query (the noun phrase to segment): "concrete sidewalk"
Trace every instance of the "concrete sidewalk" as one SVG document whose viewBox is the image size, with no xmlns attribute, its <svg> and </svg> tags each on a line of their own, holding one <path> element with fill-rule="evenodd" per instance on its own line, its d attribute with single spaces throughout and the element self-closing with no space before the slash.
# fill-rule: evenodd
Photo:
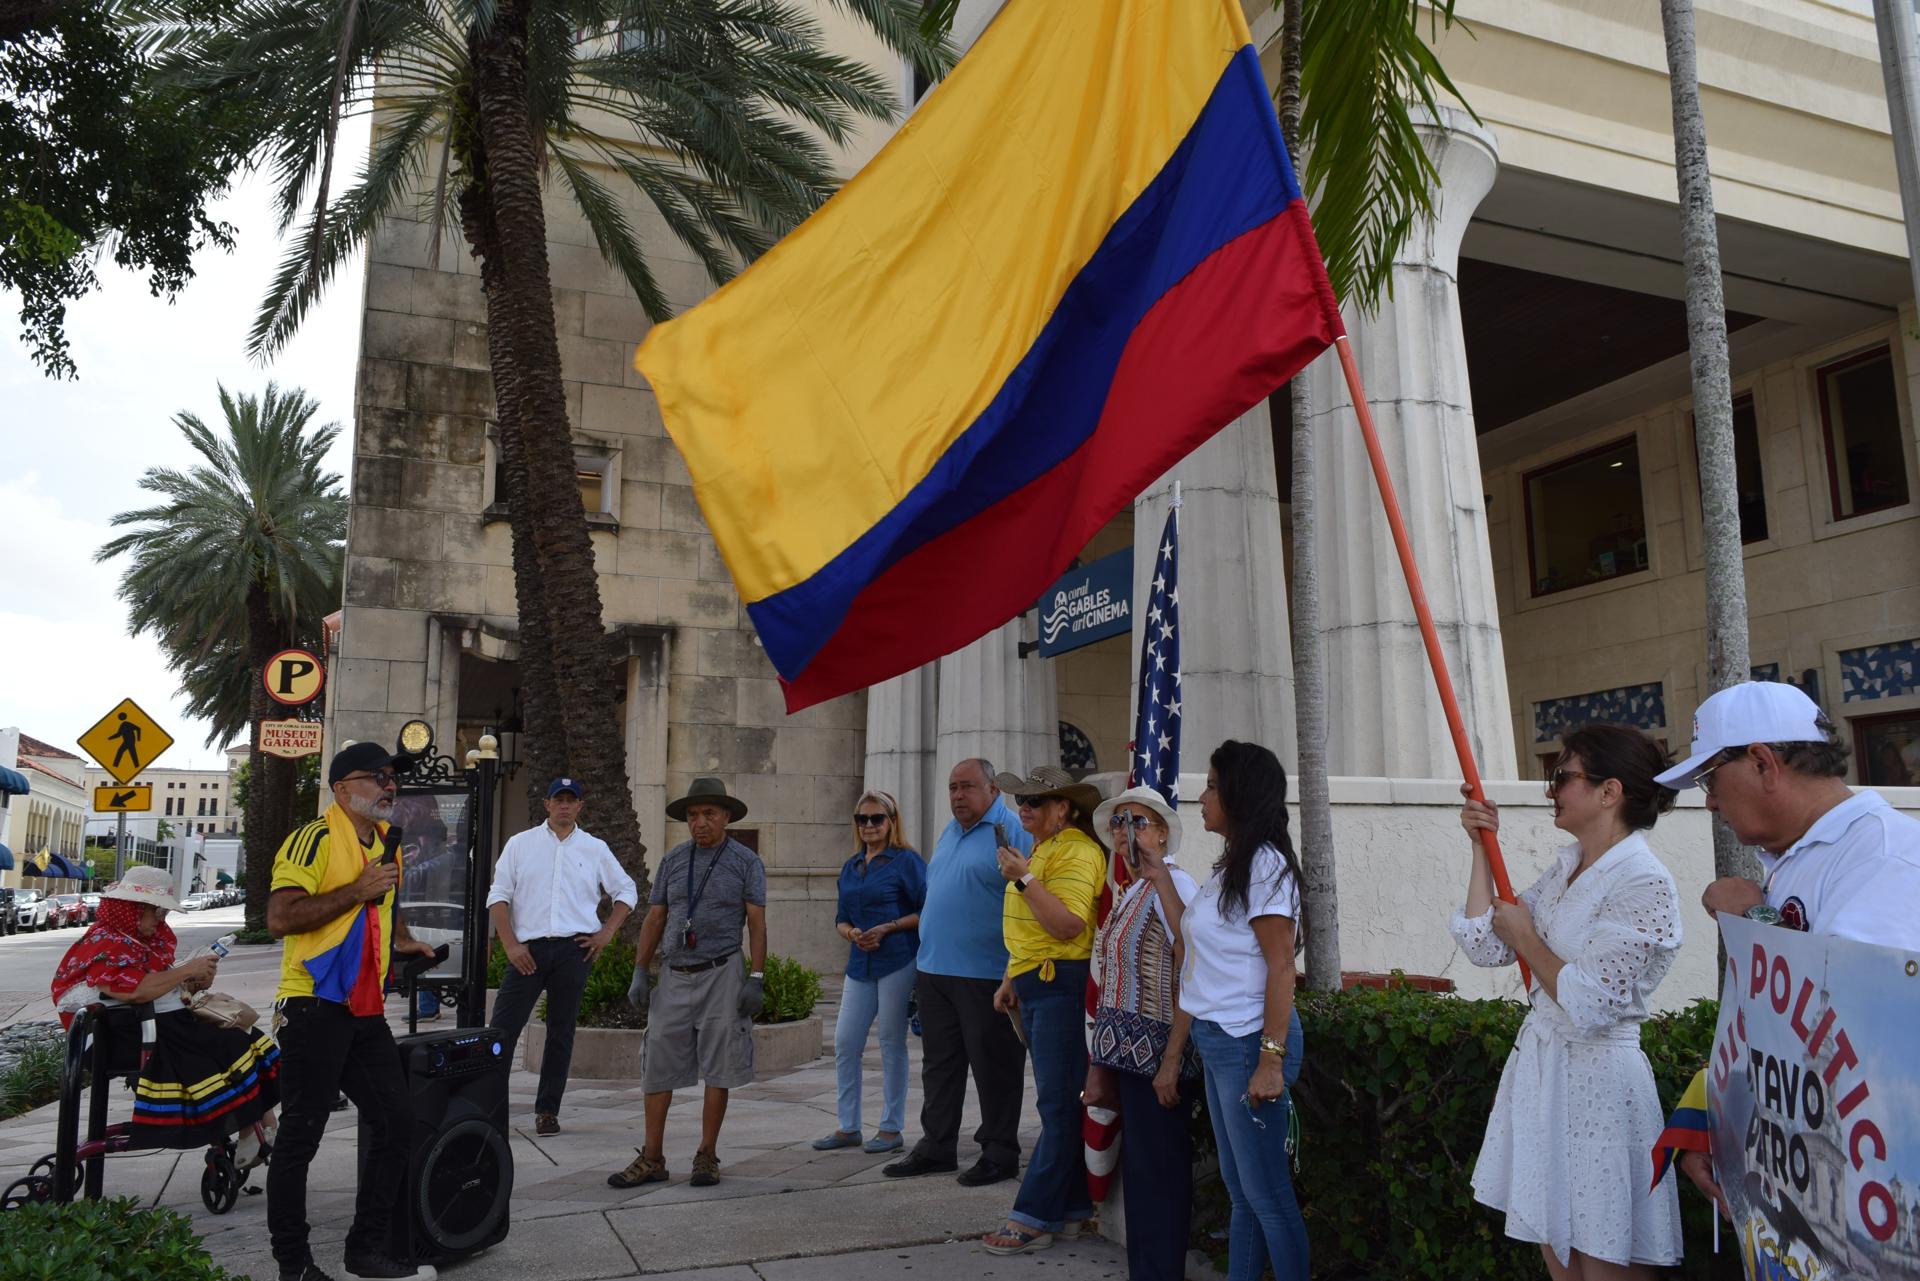
<svg viewBox="0 0 1920 1281">
<path fill-rule="evenodd" d="M 642 1093 L 621 1082 L 579 1082 L 569 1089 L 561 1113 L 562 1135 L 536 1139 L 532 1127 L 533 1073 L 516 1071 L 509 1086 L 515 1181 L 510 1236 L 481 1256 L 445 1266 L 442 1275 L 462 1281 L 556 1281 L 665 1276 L 686 1281 L 846 1281 L 920 1273 L 951 1281 L 1004 1277 L 1041 1266 L 1061 1281 L 1126 1277 L 1125 1250 L 1097 1237 L 1062 1242 L 1028 1257 L 998 1258 L 980 1248 L 979 1235 L 1001 1223 L 1017 1188 L 1012 1180 L 980 1189 L 962 1188 L 950 1174 L 895 1181 L 880 1172 L 895 1157 L 849 1150 L 815 1153 L 809 1143 L 835 1128 L 835 1082 L 831 1049 L 821 1060 L 734 1092 L 720 1146 L 721 1182 L 700 1190 L 686 1183 L 699 1131 L 701 1091 L 680 1091 L 669 1120 L 665 1148 L 672 1181 L 623 1192 L 606 1186 L 605 1177 L 628 1163 L 642 1138 Z M 201 1151 L 112 1157 L 105 1176 L 108 1195 L 134 1195 L 192 1216 L 215 1260 L 237 1275 L 272 1281 L 278 1275 L 267 1248 L 264 1195 L 244 1195 L 227 1216 L 211 1216 L 200 1202 Z M 336 1113 L 310 1173 L 309 1210 L 316 1261 L 334 1273 L 353 1210 L 356 1114 Z M 11 1181 L 53 1146 L 54 1109 L 47 1107 L 0 1126 L 0 1184 Z M 880 1073 L 877 1049 L 870 1043 L 865 1072 L 868 1134 L 877 1113 Z M 910 1144 L 918 1130 L 919 1038 L 909 1038 L 913 1060 L 906 1136 Z M 961 1130 L 961 1169 L 978 1155 L 970 1137 L 979 1120 L 972 1096 Z M 1030 1152 L 1038 1124 L 1030 1120 L 1021 1139 Z M 822 1004 L 830 1033 L 835 1010 Z M 1029 1078 L 1026 1115 L 1033 1118 Z"/>
</svg>

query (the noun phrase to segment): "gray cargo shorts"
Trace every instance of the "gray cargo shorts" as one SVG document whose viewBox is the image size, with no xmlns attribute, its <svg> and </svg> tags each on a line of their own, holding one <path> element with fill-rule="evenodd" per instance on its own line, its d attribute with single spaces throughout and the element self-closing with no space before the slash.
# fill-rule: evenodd
<svg viewBox="0 0 1920 1281">
<path fill-rule="evenodd" d="M 746 971 L 737 952 L 712 968 L 691 974 L 664 967 L 650 1003 L 644 1047 L 641 1082 L 644 1093 L 660 1093 L 704 1083 L 709 1088 L 734 1089 L 754 1082 L 754 1053 L 751 1020 L 739 1013 L 738 1002 Z"/>
</svg>

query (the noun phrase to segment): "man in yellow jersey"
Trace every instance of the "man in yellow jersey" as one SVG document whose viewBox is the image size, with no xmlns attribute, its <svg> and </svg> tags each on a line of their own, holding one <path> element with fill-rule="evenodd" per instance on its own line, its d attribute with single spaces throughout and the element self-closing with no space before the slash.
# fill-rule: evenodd
<svg viewBox="0 0 1920 1281">
<path fill-rule="evenodd" d="M 389 1221 L 402 1196 L 412 1118 L 398 1053 L 382 1012 L 390 954 L 431 954 L 431 947 L 410 937 L 394 906 L 402 871 L 398 857 L 385 861 L 384 841 L 398 789 L 391 756 L 379 745 L 363 741 L 337 752 L 327 771 L 333 802 L 324 815 L 289 834 L 275 858 L 267 918 L 269 931 L 285 942 L 276 1006 L 282 1067 L 282 1119 L 267 1179 L 269 1233 L 281 1281 L 332 1281 L 312 1259 L 306 1213 L 306 1175 L 338 1093 L 345 1092 L 368 1125 L 373 1146 L 362 1151 L 354 1221 L 345 1241 L 344 1274 L 352 1279 L 433 1281 L 435 1269 L 395 1261 L 385 1252 Z"/>
</svg>

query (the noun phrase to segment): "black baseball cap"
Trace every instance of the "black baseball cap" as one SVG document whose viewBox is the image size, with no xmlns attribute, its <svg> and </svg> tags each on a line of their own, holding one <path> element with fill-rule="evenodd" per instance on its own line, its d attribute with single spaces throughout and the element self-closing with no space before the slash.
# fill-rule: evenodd
<svg viewBox="0 0 1920 1281">
<path fill-rule="evenodd" d="M 328 785 L 330 786 L 355 773 L 377 771 L 393 764 L 394 759 L 384 747 L 372 740 L 352 743 L 335 754 L 330 763 L 328 771 Z"/>
</svg>

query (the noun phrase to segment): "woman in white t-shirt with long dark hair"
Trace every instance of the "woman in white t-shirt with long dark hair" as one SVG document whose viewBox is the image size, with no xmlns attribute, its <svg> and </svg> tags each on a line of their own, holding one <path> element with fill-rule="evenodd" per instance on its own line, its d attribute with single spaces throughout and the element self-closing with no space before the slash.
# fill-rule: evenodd
<svg viewBox="0 0 1920 1281">
<path fill-rule="evenodd" d="M 1305 1225 L 1293 1190 L 1287 1139 L 1289 1128 L 1288 1086 L 1298 1073 L 1303 1044 L 1294 1004 L 1295 956 L 1303 935 L 1299 865 L 1288 831 L 1286 772 L 1270 749 L 1254 744 L 1227 740 L 1213 753 L 1200 805 L 1205 829 L 1224 837 L 1225 849 L 1199 893 L 1183 910 L 1180 925 L 1186 944 L 1179 1005 L 1192 1019 L 1191 1037 L 1202 1057 L 1207 1095 L 1222 1176 L 1231 1200 L 1228 1281 L 1258 1281 L 1270 1262 L 1279 1281 L 1307 1281 L 1309 1252 Z"/>
</svg>

